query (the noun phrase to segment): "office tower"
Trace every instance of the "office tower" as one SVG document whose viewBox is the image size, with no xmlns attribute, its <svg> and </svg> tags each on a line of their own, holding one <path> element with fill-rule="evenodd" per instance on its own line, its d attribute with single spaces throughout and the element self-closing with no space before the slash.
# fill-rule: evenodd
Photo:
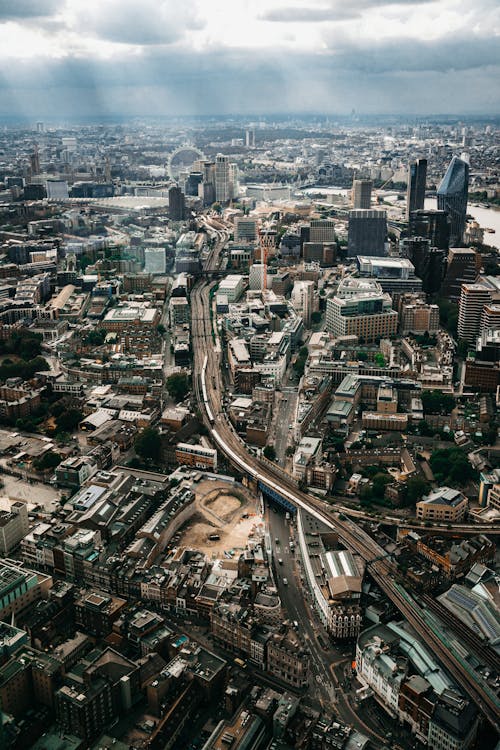
<svg viewBox="0 0 500 750">
<path fill-rule="evenodd" d="M 42 122 L 37 122 L 36 124 L 36 128 L 37 132 L 44 132 L 44 123 Z"/>
<path fill-rule="evenodd" d="M 156 275 L 161 275 L 166 273 L 166 253 L 165 248 L 145 248 L 144 253 L 145 263 L 144 272 Z"/>
<path fill-rule="evenodd" d="M 236 163 L 230 163 L 229 168 L 229 177 L 230 181 L 229 192 L 229 200 L 235 199 L 238 195 L 239 191 L 239 174 L 238 167 Z"/>
<path fill-rule="evenodd" d="M 267 272 L 267 268 L 264 264 L 259 262 L 252 265 L 249 270 L 249 290 L 261 290 L 265 289 L 267 285 L 265 276 Z"/>
<path fill-rule="evenodd" d="M 30 156 L 30 166 L 32 175 L 36 175 L 40 174 L 41 169 L 40 168 L 40 161 L 38 147 L 35 143 L 33 152 Z"/>
<path fill-rule="evenodd" d="M 382 210 L 367 210 L 357 209 L 349 212 L 348 233 L 348 256 L 353 257 L 358 255 L 375 256 L 383 256 L 386 254 L 385 249 L 385 244 L 387 233 L 386 211 Z"/>
<path fill-rule="evenodd" d="M 255 218 L 248 217 L 236 217 L 234 227 L 234 242 L 256 242 L 258 235 L 258 220 Z"/>
<path fill-rule="evenodd" d="M 409 220 L 412 211 L 424 209 L 427 169 L 427 159 L 421 158 L 409 164 L 407 190 L 407 219 Z"/>
<path fill-rule="evenodd" d="M 326 243 L 336 242 L 335 224 L 333 220 L 327 219 L 313 219 L 310 223 L 309 241 L 315 243 Z"/>
<path fill-rule="evenodd" d="M 231 198 L 231 174 L 229 157 L 219 154 L 216 156 L 215 167 L 215 200 L 221 202 L 228 202 Z"/>
<path fill-rule="evenodd" d="M 192 172 L 188 176 L 185 183 L 185 191 L 186 195 L 195 196 L 199 196 L 199 187 L 203 181 L 203 174 L 200 172 Z"/>
<path fill-rule="evenodd" d="M 56 200 L 67 199 L 69 195 L 68 190 L 68 184 L 65 180 L 51 179 L 46 181 L 46 186 L 47 198 L 50 200 Z"/>
<path fill-rule="evenodd" d="M 248 148 L 255 147 L 255 130 L 251 129 L 247 129 L 245 133 L 245 146 Z"/>
<path fill-rule="evenodd" d="M 392 309 L 392 302 L 389 294 L 375 291 L 371 292 L 360 291 L 349 296 L 341 297 L 337 295 L 327 300 L 326 313 L 326 329 L 336 337 L 351 336 L 357 336 L 365 342 L 369 342 L 396 335 L 398 323 L 398 313 Z"/>
<path fill-rule="evenodd" d="M 496 309 L 500 300 L 500 278 L 491 276 L 479 277 L 474 284 L 462 284 L 459 305 L 458 330 L 458 337 L 472 343 L 488 328 L 498 322 L 498 317 L 496 313 Z"/>
<path fill-rule="evenodd" d="M 420 210 L 412 211 L 410 215 L 408 237 L 420 237 L 427 238 L 430 242 L 430 247 L 448 250 L 449 246 L 450 232 L 450 226 L 448 217 L 445 211 L 440 211 L 435 210 Z"/>
<path fill-rule="evenodd" d="M 313 310 L 314 300 L 314 282 L 307 280 L 301 280 L 299 281 L 295 281 L 292 291 L 291 298 L 291 302 L 296 311 L 302 319 L 306 327 L 309 328 L 311 324 L 311 318 Z"/>
<path fill-rule="evenodd" d="M 469 166 L 467 162 L 455 156 L 454 156 L 443 179 L 438 187 L 437 196 L 438 209 L 446 211 L 450 221 L 450 246 L 461 246 L 465 229 L 467 206 L 469 175 Z"/>
<path fill-rule="evenodd" d="M 371 209 L 371 196 L 373 184 L 371 180 L 363 180 L 354 180 L 352 190 L 352 205 L 354 209 Z"/>
<path fill-rule="evenodd" d="M 358 269 L 361 277 L 376 278 L 383 291 L 392 294 L 406 292 L 417 292 L 422 290 L 422 280 L 416 276 L 414 267 L 410 260 L 406 258 L 368 257 L 358 255 L 357 260 Z"/>
<path fill-rule="evenodd" d="M 428 294 L 434 294 L 439 292 L 445 275 L 446 267 L 446 251 L 437 247 L 432 247 L 429 238 L 417 237 L 404 238 L 400 242 L 400 252 L 402 257 L 410 260 L 414 267 L 416 276 L 422 280 L 422 290 Z"/>
<path fill-rule="evenodd" d="M 442 295 L 453 301 L 458 301 L 460 297 L 462 284 L 467 283 L 474 283 L 481 268 L 481 257 L 479 253 L 472 248 L 450 248 L 448 253 L 446 274 L 442 286 Z"/>
<path fill-rule="evenodd" d="M 176 186 L 172 186 L 168 191 L 169 203 L 169 216 L 172 221 L 182 221 L 185 217 L 185 197 L 180 187 Z"/>
</svg>

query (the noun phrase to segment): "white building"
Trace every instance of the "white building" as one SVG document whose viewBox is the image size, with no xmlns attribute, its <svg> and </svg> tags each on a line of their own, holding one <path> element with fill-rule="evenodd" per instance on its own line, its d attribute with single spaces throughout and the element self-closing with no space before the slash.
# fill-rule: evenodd
<svg viewBox="0 0 500 750">
<path fill-rule="evenodd" d="M 249 274 L 249 290 L 260 290 L 264 289 L 265 285 L 264 283 L 265 275 L 267 272 L 267 266 L 262 263 L 255 263 L 250 267 Z"/>
<path fill-rule="evenodd" d="M 240 298 L 244 287 L 244 277 L 239 275 L 229 275 L 219 283 L 218 294 L 226 296 L 229 303 L 234 303 Z"/>
<path fill-rule="evenodd" d="M 165 248 L 145 248 L 144 253 L 145 266 L 144 268 L 145 272 L 155 275 L 163 275 L 166 271 L 166 253 Z"/>
<path fill-rule="evenodd" d="M 29 530 L 28 512 L 26 503 L 18 501 L 11 503 L 7 497 L 0 500 L 0 555 L 7 555 L 17 546 Z"/>
<path fill-rule="evenodd" d="M 46 186 L 47 198 L 50 200 L 56 200 L 67 199 L 69 195 L 67 181 L 55 179 L 51 179 L 46 181 Z"/>
<path fill-rule="evenodd" d="M 304 324 L 308 329 L 311 325 L 311 318 L 314 307 L 314 282 L 310 280 L 299 280 L 294 283 L 291 296 L 291 303 L 304 322 Z"/>
</svg>

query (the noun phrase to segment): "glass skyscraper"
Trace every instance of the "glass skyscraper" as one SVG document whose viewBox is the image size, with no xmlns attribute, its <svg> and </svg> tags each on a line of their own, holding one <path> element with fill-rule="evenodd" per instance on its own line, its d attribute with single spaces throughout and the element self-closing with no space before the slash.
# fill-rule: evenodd
<svg viewBox="0 0 500 750">
<path fill-rule="evenodd" d="M 450 224 L 450 247 L 462 246 L 466 220 L 469 177 L 469 166 L 467 162 L 455 156 L 454 156 L 438 189 L 437 194 L 438 209 L 446 212 L 449 218 Z"/>
<path fill-rule="evenodd" d="M 409 164 L 407 195 L 407 218 L 409 219 L 412 211 L 418 210 L 422 210 L 424 206 L 426 184 L 427 168 L 427 159 L 421 158 Z"/>
</svg>

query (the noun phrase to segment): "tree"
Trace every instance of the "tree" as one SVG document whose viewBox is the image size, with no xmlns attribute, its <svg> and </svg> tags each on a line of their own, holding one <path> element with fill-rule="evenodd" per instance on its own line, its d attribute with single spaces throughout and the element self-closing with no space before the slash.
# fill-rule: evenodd
<svg viewBox="0 0 500 750">
<path fill-rule="evenodd" d="M 107 331 L 104 329 L 95 329 L 97 330 L 90 331 L 87 335 L 85 339 L 85 343 L 95 346 L 99 346 L 103 345 L 107 334 Z"/>
<path fill-rule="evenodd" d="M 139 456 L 145 460 L 156 464 L 159 462 L 161 455 L 161 437 L 159 431 L 151 427 L 146 427 L 136 436 L 134 443 L 134 449 Z"/>
<path fill-rule="evenodd" d="M 406 498 L 406 505 L 412 506 L 422 498 L 422 496 L 429 492 L 430 488 L 430 484 L 426 480 L 419 476 L 415 476 L 409 478 L 406 484 L 407 489 Z"/>
<path fill-rule="evenodd" d="M 433 391 L 424 391 L 422 394 L 422 401 L 424 413 L 437 414 L 450 414 L 455 406 L 455 399 L 451 394 L 446 394 L 439 390 Z"/>
<path fill-rule="evenodd" d="M 357 353 L 357 357 L 359 361 L 367 361 L 368 357 L 367 353 L 363 351 L 358 351 Z"/>
<path fill-rule="evenodd" d="M 383 498 L 385 493 L 385 489 L 386 485 L 392 481 L 391 477 L 388 473 L 382 472 L 378 472 L 373 478 L 373 495 L 378 498 Z"/>
<path fill-rule="evenodd" d="M 314 311 L 311 316 L 311 320 L 313 324 L 319 324 L 321 321 L 321 313 L 318 311 Z"/>
<path fill-rule="evenodd" d="M 435 477 L 438 482 L 444 483 L 449 482 L 463 487 L 468 481 L 476 476 L 476 472 L 471 465 L 465 453 L 459 447 L 451 447 L 453 448 L 439 449 L 433 452 L 430 458 L 430 464 Z"/>
<path fill-rule="evenodd" d="M 275 448 L 271 445 L 269 445 L 264 448 L 263 453 L 265 457 L 266 458 L 271 461 L 274 461 L 276 458 L 276 453 Z"/>
<path fill-rule="evenodd" d="M 381 368 L 385 367 L 386 363 L 384 355 L 380 352 L 377 352 L 374 357 L 376 365 Z"/>
<path fill-rule="evenodd" d="M 190 386 L 188 378 L 185 373 L 175 373 L 167 378 L 166 383 L 167 390 L 174 400 L 178 402 L 183 400 L 189 392 Z"/>
<path fill-rule="evenodd" d="M 159 324 L 157 327 L 157 331 L 159 335 L 163 336 L 166 332 L 166 329 L 164 325 L 163 324 Z"/>
<path fill-rule="evenodd" d="M 83 418 L 83 414 L 81 410 L 75 408 L 71 408 L 61 413 L 56 419 L 57 432 L 73 432 L 79 425 Z"/>
<path fill-rule="evenodd" d="M 62 458 L 58 453 L 49 450 L 45 453 L 38 459 L 33 462 L 35 469 L 39 471 L 46 471 L 50 469 L 54 469 L 61 462 Z"/>
</svg>

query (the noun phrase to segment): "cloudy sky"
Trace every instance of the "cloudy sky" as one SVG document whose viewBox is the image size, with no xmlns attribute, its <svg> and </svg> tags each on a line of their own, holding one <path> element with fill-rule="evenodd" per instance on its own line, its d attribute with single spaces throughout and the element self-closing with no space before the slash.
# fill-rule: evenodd
<svg viewBox="0 0 500 750">
<path fill-rule="evenodd" d="M 353 108 L 362 113 L 471 113 L 498 114 L 500 98 L 500 0 L 0 0 L 0 116 L 54 117 L 124 115 L 236 114 L 292 112 L 347 113 Z"/>
</svg>

